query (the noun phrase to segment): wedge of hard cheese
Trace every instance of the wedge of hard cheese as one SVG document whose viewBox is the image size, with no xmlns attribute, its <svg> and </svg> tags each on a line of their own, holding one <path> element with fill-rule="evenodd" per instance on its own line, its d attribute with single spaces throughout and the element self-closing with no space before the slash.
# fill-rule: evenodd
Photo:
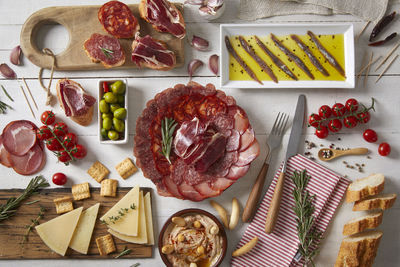
<svg viewBox="0 0 400 267">
<path fill-rule="evenodd" d="M 146 223 L 147 227 L 146 226 L 148 240 L 147 244 L 152 245 L 154 245 L 154 236 L 153 223 L 152 216 L 151 199 L 151 195 L 149 191 L 144 197 L 144 202 L 146 219 Z"/>
<path fill-rule="evenodd" d="M 75 229 L 78 223 L 83 208 L 81 207 L 67 213 L 57 217 L 51 220 L 37 226 L 35 228 L 38 234 L 45 244 L 51 249 L 55 252 L 63 256 L 64 256 L 67 250 L 69 245 Z"/>
<path fill-rule="evenodd" d="M 128 236 L 138 236 L 139 228 L 139 209 L 140 211 L 139 202 L 139 186 L 135 186 L 118 202 L 108 211 L 100 218 L 103 221 L 109 226 L 107 227 L 117 233 Z M 129 209 L 129 210 L 126 214 L 115 221 L 110 221 L 110 218 L 118 216 L 120 211 L 125 209 Z M 131 205 L 134 205 L 135 209 L 131 209 L 130 210 Z"/>
<path fill-rule="evenodd" d="M 69 247 L 78 252 L 82 254 L 87 254 L 92 235 L 100 205 L 100 202 L 88 208 L 82 212 L 79 221 L 69 245 Z"/>
<path fill-rule="evenodd" d="M 357 201 L 355 203 L 352 210 L 355 211 L 360 211 L 378 209 L 386 210 L 392 207 L 398 195 L 394 194 L 385 194 L 383 195 L 376 196 L 372 197 L 369 197 L 365 199 Z"/>
<path fill-rule="evenodd" d="M 349 202 L 348 203 L 360 200 L 370 196 L 376 195 L 383 191 L 384 187 L 384 175 L 382 174 L 373 174 L 369 176 L 364 178 L 359 179 L 350 184 L 346 192 L 346 202 Z"/>
<path fill-rule="evenodd" d="M 369 229 L 373 229 L 377 227 L 381 224 L 383 216 L 383 212 L 379 211 L 375 211 L 365 216 L 360 217 L 349 221 L 349 222 L 344 225 L 343 231 L 343 235 L 347 236 L 350 235 L 362 232 L 365 230 Z"/>
<path fill-rule="evenodd" d="M 350 236 L 344 239 L 341 244 L 337 259 L 336 260 L 335 267 L 371 267 L 376 256 L 380 240 L 384 232 L 378 231 L 368 231 Z"/>
</svg>

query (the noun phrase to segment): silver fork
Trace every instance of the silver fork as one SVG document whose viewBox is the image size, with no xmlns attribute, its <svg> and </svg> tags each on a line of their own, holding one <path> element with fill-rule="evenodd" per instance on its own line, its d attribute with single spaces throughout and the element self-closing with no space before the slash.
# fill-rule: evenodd
<svg viewBox="0 0 400 267">
<path fill-rule="evenodd" d="M 265 181 L 268 170 L 271 157 L 273 151 L 280 146 L 281 142 L 288 120 L 289 116 L 285 113 L 279 112 L 277 116 L 273 126 L 270 134 L 267 140 L 267 155 L 264 162 L 262 167 L 254 184 L 251 191 L 247 201 L 243 212 L 242 217 L 243 222 L 247 222 L 251 221 L 255 213 Z"/>
</svg>

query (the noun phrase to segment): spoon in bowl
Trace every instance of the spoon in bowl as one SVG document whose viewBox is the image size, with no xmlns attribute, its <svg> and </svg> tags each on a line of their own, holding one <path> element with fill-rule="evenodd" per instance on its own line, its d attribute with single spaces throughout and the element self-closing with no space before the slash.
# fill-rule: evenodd
<svg viewBox="0 0 400 267">
<path fill-rule="evenodd" d="M 340 157 L 346 155 L 363 155 L 368 153 L 368 149 L 366 148 L 357 148 L 345 150 L 340 150 L 328 148 L 323 148 L 319 150 L 318 154 L 318 158 L 323 161 L 329 161 L 335 158 Z"/>
</svg>

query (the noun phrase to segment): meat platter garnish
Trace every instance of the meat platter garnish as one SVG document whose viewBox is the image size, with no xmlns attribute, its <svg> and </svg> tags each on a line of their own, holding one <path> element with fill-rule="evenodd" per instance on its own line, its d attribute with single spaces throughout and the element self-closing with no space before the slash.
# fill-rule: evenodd
<svg viewBox="0 0 400 267">
<path fill-rule="evenodd" d="M 147 102 L 146 107 L 137 121 L 134 150 L 138 167 L 142 168 L 143 174 L 154 182 L 160 195 L 195 201 L 199 201 L 211 197 L 218 196 L 238 179 L 246 174 L 252 161 L 259 155 L 259 145 L 246 113 L 243 109 L 236 105 L 236 101 L 230 96 L 226 96 L 224 92 L 215 89 L 214 85 L 210 84 L 203 86 L 191 81 L 188 85 L 179 84 L 172 88 L 167 89 L 156 95 L 154 99 Z"/>
</svg>

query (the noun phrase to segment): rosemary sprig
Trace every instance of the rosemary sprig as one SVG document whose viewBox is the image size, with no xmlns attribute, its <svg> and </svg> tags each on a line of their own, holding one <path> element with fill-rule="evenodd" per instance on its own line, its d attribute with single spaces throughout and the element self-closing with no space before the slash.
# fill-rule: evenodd
<svg viewBox="0 0 400 267">
<path fill-rule="evenodd" d="M 0 102 L 0 114 L 5 114 L 7 109 L 8 108 L 12 109 L 12 107 L 5 103 L 1 101 Z"/>
<path fill-rule="evenodd" d="M 14 102 L 13 98 L 10 96 L 2 84 L 1 86 L 3 91 L 8 98 L 13 102 Z"/>
<path fill-rule="evenodd" d="M 47 210 L 44 207 L 40 206 L 40 210 L 36 218 L 35 219 L 31 219 L 31 223 L 30 225 L 26 225 L 25 228 L 27 229 L 25 235 L 24 233 L 23 239 L 21 243 L 21 245 L 22 245 L 29 240 L 28 239 L 30 233 L 33 229 L 35 226 L 39 224 L 39 220 L 43 218 L 44 216 L 44 212 Z"/>
<path fill-rule="evenodd" d="M 114 257 L 116 259 L 129 254 L 133 251 L 131 249 L 127 249 L 126 245 L 124 249 L 119 255 L 118 255 Z"/>
<path fill-rule="evenodd" d="M 307 175 L 306 169 L 300 172 L 295 171 L 291 179 L 295 185 L 295 189 L 293 190 L 293 194 L 295 202 L 295 206 L 293 208 L 296 215 L 298 237 L 300 242 L 299 246 L 299 250 L 300 254 L 304 257 L 305 262 L 303 266 L 314 266 L 313 258 L 319 251 L 318 247 L 314 250 L 311 249 L 312 245 L 318 245 L 322 238 L 322 233 L 314 228 L 315 217 L 313 215 L 315 208 L 313 202 L 315 198 L 315 195 L 310 195 L 308 191 L 305 189 L 311 176 Z"/>
<path fill-rule="evenodd" d="M 30 205 L 36 203 L 40 201 L 39 199 L 25 203 L 25 205 Z"/>
<path fill-rule="evenodd" d="M 118 212 L 119 215 L 115 216 L 109 216 L 108 219 L 111 223 L 115 224 L 115 222 L 122 218 L 124 216 L 128 213 L 130 209 L 132 210 L 136 209 L 136 207 L 134 203 L 132 204 L 131 204 L 129 208 L 121 208 Z M 110 225 L 109 224 L 107 221 L 103 219 L 104 220 L 100 220 L 101 222 L 102 223 L 106 225 Z"/>
<path fill-rule="evenodd" d="M 131 267 L 136 267 L 140 266 L 140 263 L 136 263 L 130 266 Z"/>
<path fill-rule="evenodd" d="M 114 51 L 112 51 L 112 50 L 101 47 L 99 47 L 104 54 L 107 58 L 112 58 L 112 55 L 110 55 L 114 53 Z"/>
<path fill-rule="evenodd" d="M 161 125 L 162 145 L 162 153 L 170 164 L 171 164 L 170 158 L 170 154 L 172 146 L 173 136 L 174 131 L 177 125 L 177 123 L 173 118 L 169 118 L 165 117 L 163 121 L 162 119 Z"/>
<path fill-rule="evenodd" d="M 24 200 L 28 198 L 32 195 L 38 192 L 39 189 L 50 186 L 49 185 L 49 184 L 43 176 L 36 176 L 36 177 L 32 179 L 22 194 L 16 198 L 15 197 L 9 198 L 5 204 L 0 205 L 0 221 L 2 221 L 14 216 L 17 211 L 18 208 Z"/>
</svg>

